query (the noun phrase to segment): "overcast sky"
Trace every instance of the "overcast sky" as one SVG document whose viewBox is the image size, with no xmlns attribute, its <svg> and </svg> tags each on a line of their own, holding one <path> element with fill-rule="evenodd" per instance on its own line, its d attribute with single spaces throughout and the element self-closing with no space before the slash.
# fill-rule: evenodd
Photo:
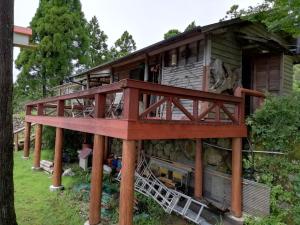
<svg viewBox="0 0 300 225">
<path fill-rule="evenodd" d="M 241 7 L 246 7 L 250 5 L 255 5 L 262 0 L 172 0 L 81 0 L 83 11 L 87 20 L 90 20 L 93 15 L 97 16 L 101 28 L 109 36 L 108 43 L 111 45 L 126 30 L 131 34 L 136 42 L 138 49 L 162 40 L 165 32 L 172 28 L 178 29 L 182 31 L 190 22 L 195 21 L 197 25 L 201 26 L 216 22 L 225 15 L 227 10 L 234 4 L 238 4 Z M 15 0 L 15 25 L 23 26 L 27 27 L 33 17 L 38 6 L 39 0 Z M 19 48 L 14 48 L 14 59 L 19 53 Z M 14 73 L 14 81 L 18 72 L 15 68 Z"/>
</svg>

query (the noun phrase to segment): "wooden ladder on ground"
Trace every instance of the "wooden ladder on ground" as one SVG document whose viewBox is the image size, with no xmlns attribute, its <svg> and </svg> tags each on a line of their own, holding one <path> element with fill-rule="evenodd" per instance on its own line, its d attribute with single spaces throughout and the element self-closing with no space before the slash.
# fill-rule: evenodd
<svg viewBox="0 0 300 225">
<path fill-rule="evenodd" d="M 170 214 L 174 212 L 191 221 L 196 224 L 203 225 L 211 225 L 201 216 L 203 209 L 207 207 L 206 205 L 196 200 L 191 197 L 177 191 L 169 188 L 164 185 L 160 180 L 156 178 L 150 169 L 145 157 L 142 156 L 140 161 L 135 172 L 135 190 L 140 193 L 155 200 L 164 210 L 166 212 Z M 119 182 L 121 179 L 121 171 L 117 178 Z"/>
</svg>

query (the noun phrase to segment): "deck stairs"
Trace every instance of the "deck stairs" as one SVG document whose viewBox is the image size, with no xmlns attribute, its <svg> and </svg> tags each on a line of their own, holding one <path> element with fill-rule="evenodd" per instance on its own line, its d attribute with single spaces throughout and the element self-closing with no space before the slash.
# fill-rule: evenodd
<svg viewBox="0 0 300 225">
<path fill-rule="evenodd" d="M 177 191 L 169 188 L 164 185 L 160 180 L 156 178 L 150 169 L 145 157 L 142 156 L 140 162 L 137 167 L 135 173 L 135 190 L 140 193 L 155 200 L 164 210 L 166 212 L 170 214 L 173 212 L 180 215 L 185 218 L 194 223 L 200 225 L 211 225 L 201 216 L 203 209 L 207 207 L 206 205 L 196 200 L 191 197 Z M 119 182 L 121 179 L 121 171 L 117 178 Z"/>
</svg>

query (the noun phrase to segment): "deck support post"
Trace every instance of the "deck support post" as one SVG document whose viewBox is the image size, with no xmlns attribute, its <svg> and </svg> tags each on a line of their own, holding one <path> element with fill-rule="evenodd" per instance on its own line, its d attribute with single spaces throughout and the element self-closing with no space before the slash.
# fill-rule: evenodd
<svg viewBox="0 0 300 225">
<path fill-rule="evenodd" d="M 41 124 L 37 124 L 35 130 L 35 141 L 34 158 L 34 164 L 32 168 L 34 170 L 39 170 L 40 168 L 41 151 L 42 143 L 42 133 L 43 125 Z M 43 115 L 43 104 L 38 104 L 37 107 L 37 115 L 39 116 Z"/>
<path fill-rule="evenodd" d="M 119 225 L 132 225 L 133 223 L 133 218 L 134 196 L 134 178 L 136 158 L 136 141 L 133 141 L 123 140 L 122 161 L 121 180 L 120 195 L 119 218 Z"/>
<path fill-rule="evenodd" d="M 55 146 L 54 164 L 54 168 L 52 180 L 52 184 L 50 187 L 50 191 L 53 191 L 62 190 L 63 188 L 61 181 L 62 171 L 62 164 L 63 144 L 63 129 L 58 127 L 56 127 Z M 57 103 L 57 116 L 64 116 L 64 102 L 63 100 L 59 100 Z"/>
<path fill-rule="evenodd" d="M 90 195 L 89 216 L 89 224 L 92 225 L 96 225 L 100 223 L 101 221 L 101 212 L 100 214 L 101 209 L 102 187 L 103 171 L 104 151 L 104 147 L 105 143 L 104 136 L 98 135 L 94 135 L 93 157 L 92 167 L 91 186 Z"/>
<path fill-rule="evenodd" d="M 197 199 L 201 199 L 203 196 L 203 162 L 202 157 L 203 153 L 202 150 L 203 148 L 201 139 L 197 139 L 196 141 L 195 158 L 195 178 L 194 193 L 194 197 Z"/>
<path fill-rule="evenodd" d="M 31 123 L 29 122 L 25 122 L 25 129 L 24 133 L 25 131 L 24 138 L 24 150 L 23 157 L 24 159 L 28 159 L 29 158 L 30 150 L 30 139 L 31 127 Z"/>
<path fill-rule="evenodd" d="M 232 138 L 232 180 L 231 201 L 231 213 L 236 217 L 240 218 L 242 215 L 242 138 Z"/>
<path fill-rule="evenodd" d="M 24 144 L 23 155 L 23 159 L 29 159 L 30 149 L 30 141 L 31 127 L 31 123 L 25 121 L 25 125 L 23 126 L 25 126 L 24 135 Z M 32 107 L 30 106 L 26 106 L 26 115 L 31 115 Z"/>
<path fill-rule="evenodd" d="M 34 158 L 34 164 L 32 168 L 34 170 L 40 170 L 41 151 L 42 143 L 42 132 L 43 126 L 41 124 L 37 124 L 35 128 L 35 141 Z"/>
<path fill-rule="evenodd" d="M 19 139 L 18 141 L 19 137 L 18 139 L 18 133 L 15 133 L 14 136 L 14 144 L 15 142 L 14 149 L 16 151 L 18 151 L 19 147 Z"/>
<path fill-rule="evenodd" d="M 23 157 L 24 159 L 28 159 L 29 158 L 30 150 L 30 139 L 31 127 L 31 123 L 29 122 L 25 122 L 24 141 L 24 148 Z"/>
<path fill-rule="evenodd" d="M 63 145 L 63 129 L 61 128 L 56 128 L 55 147 L 54 166 L 54 170 L 52 180 L 52 185 L 50 186 L 50 190 L 53 191 L 63 189 L 63 187 L 61 183 L 62 169 L 62 163 Z"/>
</svg>

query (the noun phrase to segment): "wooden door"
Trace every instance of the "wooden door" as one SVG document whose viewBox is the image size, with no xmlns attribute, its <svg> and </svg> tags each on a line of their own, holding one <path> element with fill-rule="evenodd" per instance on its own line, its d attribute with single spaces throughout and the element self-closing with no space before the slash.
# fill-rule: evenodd
<svg viewBox="0 0 300 225">
<path fill-rule="evenodd" d="M 254 58 L 253 61 L 253 73 L 252 88 L 259 91 L 266 92 L 271 94 L 278 95 L 280 94 L 281 72 L 281 56 L 279 55 L 261 55 L 259 56 Z M 253 109 L 256 109 L 259 103 L 255 100 L 253 103 Z"/>
</svg>

